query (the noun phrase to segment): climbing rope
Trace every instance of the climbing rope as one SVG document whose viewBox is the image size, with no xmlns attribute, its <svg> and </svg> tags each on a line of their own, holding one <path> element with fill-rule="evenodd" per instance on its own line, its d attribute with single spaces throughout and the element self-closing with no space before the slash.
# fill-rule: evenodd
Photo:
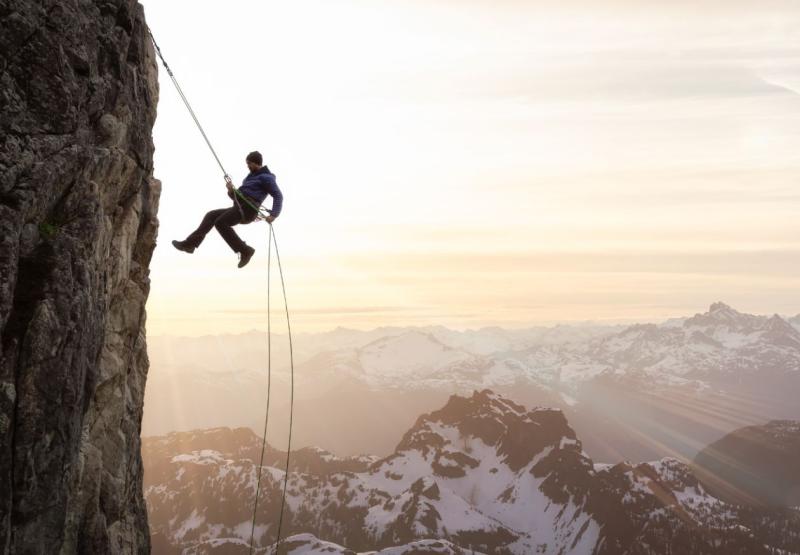
<svg viewBox="0 0 800 555">
<path fill-rule="evenodd" d="M 269 226 L 268 247 L 267 300 L 267 339 L 268 353 L 267 376 L 267 403 L 260 461 L 257 471 L 258 475 L 253 512 L 250 542 L 250 554 L 254 550 L 254 534 L 261 476 L 267 439 L 267 429 L 269 414 L 271 379 L 271 329 L 270 306 L 271 251 L 274 243 L 281 284 L 287 324 L 289 347 L 291 384 L 288 439 L 286 455 L 286 464 L 280 512 L 275 545 L 276 554 L 281 538 L 281 532 L 289 473 L 293 420 L 294 384 L 294 370 L 292 337 L 289 311 L 284 277 L 277 242 L 272 223 L 267 221 Z M 223 173 L 226 183 L 232 184 L 232 181 L 206 134 L 197 116 L 165 59 L 148 25 L 147 30 L 156 52 L 183 102 L 215 159 Z M 271 213 L 268 209 L 254 205 L 249 199 L 234 188 L 233 198 L 244 219 L 244 215 L 239 199 L 256 211 L 256 219 L 266 219 L 266 214 Z"/>
<path fill-rule="evenodd" d="M 227 181 L 230 177 L 224 168 L 218 156 L 200 123 L 198 118 L 169 66 L 164 58 L 160 48 L 156 41 L 152 32 L 147 25 L 147 30 L 155 48 L 156 52 L 167 72 L 177 91 L 199 130 L 202 136 L 212 153 L 217 163 L 225 176 Z"/>
<path fill-rule="evenodd" d="M 290 364 L 290 396 L 289 431 L 286 454 L 286 464 L 282 494 L 281 506 L 275 543 L 275 555 L 278 555 L 278 547 L 280 543 L 283 517 L 285 507 L 290 463 L 293 422 L 294 380 L 293 348 L 290 318 L 284 276 L 276 237 L 273 226 L 269 223 L 268 270 L 267 288 L 268 298 L 267 303 L 268 343 L 268 361 L 267 404 L 261 453 L 257 473 L 257 481 L 251 529 L 250 551 L 252 555 L 254 547 L 254 536 L 262 470 L 266 444 L 270 399 L 271 377 L 271 322 L 270 311 L 271 255 L 273 243 L 275 248 L 275 254 L 279 272 L 284 303 L 288 333 Z"/>
<path fill-rule="evenodd" d="M 265 417 L 264 430 L 262 436 L 263 439 L 260 458 L 257 470 L 257 481 L 251 529 L 250 544 L 250 552 L 252 555 L 253 550 L 257 508 L 260 489 L 261 471 L 263 467 L 264 455 L 266 443 L 270 402 L 271 376 L 271 311 L 270 303 L 271 265 L 272 231 L 272 226 L 270 225 L 268 241 L 267 296 L 267 335 L 268 339 L 267 344 L 268 349 L 267 370 L 267 399 Z"/>
<path fill-rule="evenodd" d="M 170 67 L 166 61 L 158 44 L 149 26 L 147 26 L 147 31 L 154 46 L 156 52 L 184 104 L 191 116 L 223 174 L 226 183 L 232 184 L 232 179 L 225 169 L 221 161 L 204 130 L 194 110 L 188 100 Z M 270 212 L 268 209 L 256 206 L 244 195 L 234 188 L 233 198 L 242 217 L 244 220 L 244 213 L 241 206 L 240 199 L 252 208 L 256 213 L 256 219 L 266 219 L 266 215 Z"/>
<path fill-rule="evenodd" d="M 270 223 L 270 231 L 275 248 L 276 259 L 278 266 L 282 289 L 287 324 L 290 365 L 290 404 L 288 438 L 286 456 L 286 468 L 285 472 L 281 506 L 276 543 L 276 555 L 277 555 L 277 547 L 280 541 L 280 536 L 286 498 L 286 493 L 289 471 L 293 423 L 294 380 L 293 350 L 291 327 L 284 277 L 278 247 L 277 239 Z"/>
</svg>

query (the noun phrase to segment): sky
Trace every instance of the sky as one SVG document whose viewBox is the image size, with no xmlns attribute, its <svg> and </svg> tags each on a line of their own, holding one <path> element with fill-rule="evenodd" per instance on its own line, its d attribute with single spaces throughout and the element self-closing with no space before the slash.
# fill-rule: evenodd
<svg viewBox="0 0 800 555">
<path fill-rule="evenodd" d="M 284 209 L 275 226 L 294 329 L 306 331 L 398 325 L 444 325 L 459 329 L 494 325 L 513 327 L 568 321 L 653 321 L 701 312 L 718 299 L 746 312 L 800 314 L 800 3 L 789 1 L 554 1 L 290 1 L 143 1 L 148 23 L 226 168 L 238 184 L 246 174 L 245 155 L 259 149 L 285 195 Z M 209 209 L 228 206 L 221 172 L 162 68 L 155 130 L 155 176 L 162 181 L 159 237 L 152 263 L 148 334 L 200 335 L 264 329 L 267 301 L 267 227 L 262 222 L 236 228 L 257 253 L 244 269 L 214 230 L 192 256 L 174 250 L 169 241 L 186 237 Z M 281 309 L 280 281 L 272 274 L 273 310 Z"/>
</svg>

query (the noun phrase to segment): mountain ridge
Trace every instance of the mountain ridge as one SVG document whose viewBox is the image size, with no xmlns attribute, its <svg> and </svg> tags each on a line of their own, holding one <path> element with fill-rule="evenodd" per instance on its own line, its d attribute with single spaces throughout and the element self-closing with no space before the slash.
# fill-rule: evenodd
<svg viewBox="0 0 800 555">
<path fill-rule="evenodd" d="M 704 446 L 736 428 L 776 418 L 800 418 L 800 410 L 791 393 L 800 387 L 800 356 L 796 328 L 780 317 L 745 314 L 717 301 L 704 312 L 663 322 L 606 328 L 562 327 L 509 330 L 507 336 L 492 327 L 485 336 L 474 330 L 459 332 L 436 326 L 425 328 L 388 328 L 390 334 L 339 331 L 334 340 L 327 333 L 318 345 L 311 335 L 295 342 L 297 393 L 295 408 L 304 425 L 298 428 L 297 442 L 355 454 L 362 452 L 385 454 L 392 453 L 391 434 L 401 434 L 412 425 L 414 416 L 445 403 L 450 394 L 489 388 L 521 404 L 562 408 L 595 459 L 610 462 L 622 457 L 640 461 L 675 455 L 689 460 Z M 229 338 L 218 353 L 196 343 L 180 343 L 182 351 L 192 352 L 191 365 L 179 370 L 176 358 L 163 359 L 164 345 L 154 347 L 150 412 L 143 427 L 145 436 L 180 429 L 221 425 L 259 428 L 257 412 L 247 407 L 262 406 L 266 379 L 261 364 L 263 339 L 254 334 L 248 339 Z M 282 416 L 289 410 L 282 402 L 289 377 L 280 340 L 273 356 L 277 437 L 286 426 Z M 170 427 L 173 418 L 166 405 L 188 394 L 186 418 Z M 212 401 L 220 412 L 215 415 L 199 409 Z M 380 428 L 370 415 L 379 410 L 384 414 Z M 233 372 L 238 378 L 215 373 L 215 367 Z M 315 415 L 318 410 L 329 416 L 324 424 Z M 170 391 L 177 379 L 182 384 L 180 392 Z"/>
<path fill-rule="evenodd" d="M 465 397 L 454 395 L 439 409 L 420 415 L 399 441 L 393 454 L 369 461 L 359 470 L 306 472 L 292 469 L 288 482 L 285 534 L 300 547 L 323 541 L 342 551 L 389 553 L 423 540 L 442 542 L 443 553 L 460 553 L 469 549 L 496 554 L 561 553 L 661 553 L 687 545 L 694 553 L 715 553 L 720 546 L 732 553 L 767 553 L 764 543 L 783 548 L 799 538 L 800 522 L 772 513 L 744 514 L 710 495 L 683 462 L 673 459 L 637 464 L 594 465 L 561 411 L 548 408 L 529 409 L 487 389 Z M 249 459 L 227 459 L 197 450 L 180 458 L 162 456 L 147 463 L 163 465 L 166 481 L 147 482 L 146 489 L 154 530 L 161 544 L 198 547 L 220 537 L 249 537 L 247 504 L 231 503 L 252 496 L 256 469 Z M 259 513 L 256 537 L 262 547 L 272 542 L 284 471 L 279 468 L 267 467 L 262 477 L 264 511 Z M 206 491 L 190 511 L 174 499 L 193 492 Z M 768 525 L 791 531 L 785 544 L 768 534 Z M 195 512 L 206 503 L 218 505 L 212 510 Z"/>
</svg>

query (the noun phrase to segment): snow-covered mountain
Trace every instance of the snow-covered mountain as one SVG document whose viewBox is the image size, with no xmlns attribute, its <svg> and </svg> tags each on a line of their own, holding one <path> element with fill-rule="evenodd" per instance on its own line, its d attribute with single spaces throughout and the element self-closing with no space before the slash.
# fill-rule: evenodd
<svg viewBox="0 0 800 555">
<path fill-rule="evenodd" d="M 532 377 L 548 383 L 557 383 L 574 390 L 582 383 L 604 374 L 611 376 L 626 376 L 646 379 L 650 385 L 674 385 L 689 384 L 701 389 L 716 384 L 725 384 L 732 375 L 736 381 L 746 375 L 770 373 L 800 375 L 800 332 L 777 314 L 771 317 L 743 314 L 722 303 L 713 303 L 707 312 L 682 320 L 672 320 L 663 324 L 640 324 L 631 326 L 617 333 L 587 341 L 577 345 L 569 344 L 565 346 L 543 345 L 512 354 L 514 358 L 524 362 Z"/>
<path fill-rule="evenodd" d="M 373 385 L 389 387 L 440 387 L 442 376 L 477 386 L 503 385 L 517 377 L 573 389 L 601 374 L 642 377 L 653 383 L 668 385 L 689 384 L 702 388 L 718 383 L 724 384 L 730 376 L 771 373 L 800 373 L 800 330 L 779 315 L 761 316 L 742 313 L 721 302 L 715 302 L 706 311 L 687 318 L 670 320 L 661 324 L 638 324 L 630 326 L 561 326 L 512 331 L 489 328 L 475 331 L 457 332 L 439 327 L 406 329 L 390 328 L 391 333 L 355 348 L 336 349 L 344 359 L 349 355 L 350 369 L 356 368 L 363 379 Z"/>
<path fill-rule="evenodd" d="M 387 458 L 342 458 L 316 449 L 293 453 L 282 532 L 293 552 L 359 553 L 483 553 L 502 554 L 731 553 L 768 553 L 771 547 L 798 549 L 799 520 L 765 511 L 752 516 L 709 495 L 684 463 L 670 458 L 647 464 L 595 465 L 560 410 L 528 409 L 486 389 L 468 397 L 452 396 L 441 409 L 420 416 Z M 261 441 L 249 430 L 217 430 L 168 435 L 144 440 L 145 489 L 155 552 L 246 552 Z M 275 539 L 285 455 L 270 448 L 261 477 L 262 490 L 255 537 L 262 554 Z"/>
<path fill-rule="evenodd" d="M 661 323 L 626 326 L 561 326 L 520 330 L 485 329 L 456 331 L 437 326 L 418 328 L 383 328 L 366 332 L 341 329 L 323 334 L 308 334 L 297 337 L 296 412 L 304 423 L 297 438 L 301 445 L 318 445 L 345 453 L 391 453 L 390 439 L 412 425 L 414 415 L 440 405 L 453 393 L 463 394 L 487 387 L 523 404 L 562 408 L 585 440 L 585 449 L 599 460 L 612 461 L 622 457 L 640 461 L 670 455 L 691 459 L 702 447 L 736 428 L 773 419 L 800 418 L 796 392 L 800 390 L 800 330 L 782 317 L 744 314 L 719 301 L 702 313 Z M 180 339 L 180 349 L 156 340 L 147 392 L 144 435 L 159 434 L 172 430 L 219 426 L 247 426 L 258 430 L 266 389 L 264 337 L 254 333 L 213 340 L 207 337 L 194 348 Z M 273 398 L 278 438 L 286 423 L 289 378 L 283 337 L 275 338 L 273 357 Z M 384 417 L 379 426 L 371 415 L 378 412 Z M 189 351 L 187 362 L 180 357 L 180 350 Z"/>
</svg>

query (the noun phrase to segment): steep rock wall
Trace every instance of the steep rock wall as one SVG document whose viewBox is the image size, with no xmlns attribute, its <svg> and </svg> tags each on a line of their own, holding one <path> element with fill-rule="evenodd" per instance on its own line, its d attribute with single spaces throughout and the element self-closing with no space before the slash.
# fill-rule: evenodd
<svg viewBox="0 0 800 555">
<path fill-rule="evenodd" d="M 141 6 L 133 0 L 0 0 L 0 551 L 7 553 L 147 553 L 150 547 L 143 495 L 139 432 L 148 362 L 145 341 L 145 303 L 149 290 L 148 267 L 155 243 L 160 183 L 152 179 L 152 131 L 158 95 L 157 70 Z"/>
</svg>

